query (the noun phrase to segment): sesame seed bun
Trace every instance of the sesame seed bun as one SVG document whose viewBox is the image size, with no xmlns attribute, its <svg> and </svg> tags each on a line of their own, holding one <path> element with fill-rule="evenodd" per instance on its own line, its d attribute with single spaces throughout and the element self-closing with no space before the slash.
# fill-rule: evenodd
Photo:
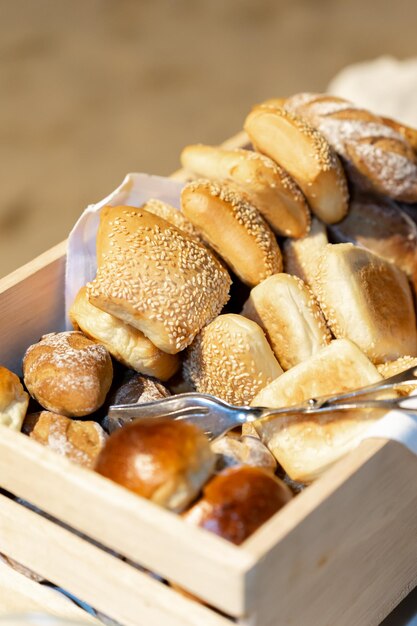
<svg viewBox="0 0 417 626">
<path fill-rule="evenodd" d="M 165 220 L 144 210 L 131 207 L 121 206 L 102 208 L 97 244 L 98 269 L 96 279 L 87 285 L 88 298 L 92 304 L 140 330 L 159 349 L 170 354 L 175 354 L 190 344 L 201 328 L 218 314 L 228 299 L 228 293 L 231 281 L 227 272 L 213 254 L 198 241 L 175 227 Z"/>
<path fill-rule="evenodd" d="M 198 233 L 191 222 L 186 218 L 180 210 L 158 199 L 149 199 L 141 208 L 162 218 L 190 236 L 200 240 Z"/>
<path fill-rule="evenodd" d="M 0 424 L 13 430 L 20 431 L 25 417 L 29 401 L 29 396 L 25 391 L 17 375 L 0 365 Z"/>
<path fill-rule="evenodd" d="M 326 319 L 335 337 L 339 338 L 346 337 L 354 341 L 373 362 L 378 363 L 394 360 L 403 355 L 417 356 L 417 338 L 416 321 L 412 296 L 407 277 L 399 268 L 369 251 L 349 243 L 342 244 L 328 244 L 323 250 L 320 257 L 317 278 L 317 296 Z"/>
<path fill-rule="evenodd" d="M 140 331 L 117 318 L 103 311 L 92 304 L 88 300 L 86 287 L 83 287 L 78 293 L 69 313 L 70 320 L 76 330 L 81 329 L 86 336 L 104 345 L 113 357 L 126 366 L 138 372 L 164 380 L 168 380 L 178 369 L 180 362 L 177 355 L 170 355 L 161 351 Z"/>
<path fill-rule="evenodd" d="M 250 286 L 254 286 L 267 277 L 282 270 L 282 260 L 279 248 L 273 233 L 258 211 L 249 201 L 247 197 L 234 188 L 219 185 L 208 180 L 199 180 L 188 184 L 184 188 L 181 195 L 182 211 L 201 233 L 204 239 L 226 262 L 243 282 Z"/>
<path fill-rule="evenodd" d="M 330 342 L 331 336 L 321 311 L 313 295 L 303 281 L 296 276 L 280 273 L 270 277 L 251 290 L 250 296 L 244 306 L 242 314 L 260 325 L 263 329 L 282 368 L 287 370 L 308 358 L 319 351 Z"/>
<path fill-rule="evenodd" d="M 249 404 L 256 393 L 270 382 L 282 374 L 282 370 L 271 349 L 261 328 L 254 322 L 236 314 L 226 314 L 218 317 L 203 329 L 187 352 L 184 364 L 185 374 L 199 392 L 212 394 L 228 402 L 238 405 Z"/>
<path fill-rule="evenodd" d="M 406 370 L 413 367 L 417 367 L 417 357 L 412 357 L 408 355 L 404 355 L 398 359 L 381 364 L 377 365 L 377 369 L 381 376 L 385 379 L 405 371 Z"/>
<path fill-rule="evenodd" d="M 256 149 L 270 157 L 280 165 L 294 178 L 306 197 L 312 211 L 325 223 L 334 223 L 342 219 L 348 210 L 348 197 L 347 184 L 342 166 L 336 154 L 322 134 L 301 118 L 284 109 L 271 105 L 262 104 L 255 107 L 247 117 L 244 127 Z"/>
<path fill-rule="evenodd" d="M 205 146 L 200 144 L 188 146 L 182 151 L 181 162 L 184 168 L 198 176 L 221 182 L 231 182 L 238 186 L 247 196 L 249 200 L 258 210 L 276 233 L 284 236 L 299 237 L 307 233 L 310 221 L 310 212 L 304 196 L 298 186 L 285 170 L 266 156 L 250 150 L 239 149 L 229 150 L 218 147 Z"/>
</svg>

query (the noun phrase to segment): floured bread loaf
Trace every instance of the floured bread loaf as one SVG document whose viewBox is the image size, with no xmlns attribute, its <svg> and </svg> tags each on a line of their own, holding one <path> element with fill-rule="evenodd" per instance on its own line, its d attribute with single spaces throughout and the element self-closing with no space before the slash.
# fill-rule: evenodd
<svg viewBox="0 0 417 626">
<path fill-rule="evenodd" d="M 29 396 L 25 391 L 17 375 L 0 365 L 0 424 L 16 431 L 20 431 L 27 409 L 29 401 Z"/>
</svg>

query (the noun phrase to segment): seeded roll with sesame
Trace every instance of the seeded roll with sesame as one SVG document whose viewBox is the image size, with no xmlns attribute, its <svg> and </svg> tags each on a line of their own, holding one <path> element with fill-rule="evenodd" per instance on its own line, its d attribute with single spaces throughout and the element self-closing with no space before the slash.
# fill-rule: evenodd
<svg viewBox="0 0 417 626">
<path fill-rule="evenodd" d="M 258 210 L 276 233 L 283 236 L 300 237 L 306 234 L 309 228 L 310 220 L 310 212 L 304 196 L 296 183 L 286 171 L 269 158 L 254 151 L 241 149 L 229 150 L 219 147 L 200 145 L 186 146 L 181 155 L 181 163 L 185 169 L 199 176 L 220 182 L 233 183 L 246 194 L 249 200 Z"/>
<path fill-rule="evenodd" d="M 408 355 L 404 355 L 398 359 L 377 365 L 377 369 L 381 376 L 385 379 L 405 371 L 406 370 L 413 367 L 417 367 L 417 357 L 412 357 Z"/>
<path fill-rule="evenodd" d="M 231 282 L 228 272 L 209 250 L 199 241 L 183 232 L 165 220 L 142 209 L 123 206 L 102 208 L 97 241 L 98 272 L 95 279 L 87 285 L 88 300 L 94 305 L 139 330 L 159 349 L 170 354 L 175 354 L 189 345 L 200 330 L 218 314 L 227 301 Z"/>
<path fill-rule="evenodd" d="M 202 330 L 188 350 L 184 363 L 185 375 L 199 392 L 212 394 L 228 402 L 238 405 L 246 405 L 250 403 L 255 394 L 273 380 L 280 376 L 283 372 L 270 347 L 260 326 L 254 322 L 239 315 L 233 314 L 225 314 L 218 317 Z"/>
<path fill-rule="evenodd" d="M 104 345 L 114 358 L 129 368 L 149 376 L 154 376 L 163 380 L 168 380 L 177 370 L 180 364 L 178 356 L 165 353 L 155 346 L 141 331 L 100 309 L 89 302 L 85 286 L 79 292 L 69 312 L 70 319 L 75 329 L 79 329 L 88 337 Z"/>
<path fill-rule="evenodd" d="M 184 215 L 180 210 L 161 200 L 151 198 L 141 208 L 162 218 L 190 236 L 195 238 L 200 239 L 199 235 L 193 225 Z"/>
<path fill-rule="evenodd" d="M 323 135 L 303 119 L 284 109 L 270 104 L 263 104 L 255 107 L 247 117 L 244 127 L 256 149 L 270 157 L 285 169 L 295 180 L 305 195 L 312 211 L 325 223 L 335 223 L 342 219 L 348 211 L 348 193 L 345 175 L 341 164 L 336 154 Z"/>
<path fill-rule="evenodd" d="M 251 290 L 250 296 L 243 308 L 242 315 L 258 323 L 264 331 L 282 368 L 287 370 L 308 358 L 330 343 L 331 337 L 322 313 L 312 293 L 301 279 L 295 276 L 281 273 L 270 277 Z"/>
<path fill-rule="evenodd" d="M 273 233 L 263 218 L 247 197 L 234 187 L 221 186 L 208 180 L 199 180 L 186 185 L 182 191 L 181 198 L 182 211 L 202 235 L 204 240 L 217 252 L 232 269 L 242 282 L 250 286 L 254 286 L 269 276 L 282 270 L 282 260 L 281 253 Z"/>
</svg>

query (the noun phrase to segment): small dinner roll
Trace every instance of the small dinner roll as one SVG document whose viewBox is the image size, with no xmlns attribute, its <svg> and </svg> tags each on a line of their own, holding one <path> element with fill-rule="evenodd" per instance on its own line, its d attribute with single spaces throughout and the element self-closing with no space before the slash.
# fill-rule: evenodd
<svg viewBox="0 0 417 626">
<path fill-rule="evenodd" d="M 394 265 L 365 249 L 348 244 L 328 244 L 324 249 L 319 260 L 318 274 L 316 278 L 318 299 L 328 324 L 336 338 L 346 337 L 354 341 L 373 362 L 378 363 L 394 360 L 403 355 L 417 356 L 417 338 L 416 321 L 412 296 L 406 275 Z"/>
<path fill-rule="evenodd" d="M 271 349 L 260 326 L 254 322 L 242 316 L 234 314 L 226 314 L 218 317 L 201 331 L 187 352 L 184 363 L 185 376 L 192 382 L 198 392 L 212 394 L 230 403 L 238 405 L 246 405 L 250 403 L 255 394 L 273 380 L 282 374 L 282 370 Z"/>
<path fill-rule="evenodd" d="M 286 274 L 280 273 L 270 277 L 251 290 L 250 296 L 243 308 L 242 315 L 258 323 L 265 332 L 268 340 L 282 368 L 287 370 L 308 358 L 330 343 L 331 337 L 322 313 L 312 293 L 300 278 Z"/>
<path fill-rule="evenodd" d="M 103 403 L 111 385 L 113 373 L 111 358 L 105 347 L 90 340 L 79 331 L 44 334 L 39 342 L 29 347 L 26 352 L 23 361 L 24 382 L 30 394 L 47 410 L 69 417 L 78 417 L 90 414 L 99 408 Z"/>
<path fill-rule="evenodd" d="M 184 509 L 195 497 L 214 470 L 215 456 L 211 450 L 209 441 L 200 429 L 189 423 L 162 418 L 151 418 L 138 420 L 114 432 L 108 439 L 97 460 L 95 470 L 99 473 L 141 496 L 169 509 L 178 512 Z"/>
<path fill-rule="evenodd" d="M 310 222 L 310 213 L 305 197 L 295 182 L 284 169 L 264 155 L 250 150 L 239 149 L 229 150 L 224 148 L 207 146 L 199 144 L 188 146 L 181 152 L 181 161 L 184 168 L 198 176 L 221 182 L 231 182 L 238 186 L 247 196 L 251 204 L 255 206 L 276 233 L 284 236 L 299 237 L 307 233 Z"/>
<path fill-rule="evenodd" d="M 281 253 L 273 233 L 258 211 L 249 201 L 247 197 L 234 188 L 221 186 L 208 180 L 199 180 L 187 184 L 182 191 L 181 197 L 182 211 L 195 226 L 209 244 L 226 262 L 240 279 L 247 285 L 254 286 L 267 277 L 282 270 L 282 262 Z"/>
<path fill-rule="evenodd" d="M 158 348 L 170 354 L 175 354 L 191 343 L 197 333 L 218 314 L 227 301 L 231 280 L 225 268 L 203 244 L 178 229 L 165 220 L 142 209 L 123 206 L 113 207 L 104 207 L 101 212 L 97 243 L 98 272 L 96 277 L 87 287 L 88 298 L 92 304 L 140 330 Z"/>
<path fill-rule="evenodd" d="M 258 151 L 267 155 L 280 165 L 294 178 L 306 197 L 311 210 L 325 223 L 334 223 L 340 220 L 346 215 L 348 208 L 348 193 L 345 175 L 341 164 L 335 152 L 321 133 L 303 119 L 282 108 L 273 105 L 263 104 L 255 107 L 247 117 L 244 126 L 253 144 Z"/>
<path fill-rule="evenodd" d="M 25 417 L 29 401 L 29 396 L 25 391 L 17 375 L 12 372 L 5 367 L 0 366 L 0 424 L 16 431 L 20 431 Z"/>
<path fill-rule="evenodd" d="M 217 456 L 216 470 L 221 471 L 229 467 L 243 466 L 261 467 L 274 473 L 276 471 L 277 465 L 275 458 L 264 444 L 260 440 L 258 436 L 251 436 L 247 435 L 239 437 L 229 434 L 214 441 L 211 445 L 212 450 Z"/>
<path fill-rule="evenodd" d="M 262 468 L 248 467 L 238 467 L 225 470 L 212 479 L 205 487 L 202 498 L 182 516 L 186 522 L 206 529 L 237 545 L 241 544 L 246 539 L 287 503 L 292 499 L 292 494 L 289 488 L 278 478 Z"/>
<path fill-rule="evenodd" d="M 87 336 L 93 340 L 103 344 L 113 357 L 129 368 L 146 375 L 158 377 L 162 380 L 168 380 L 177 370 L 180 364 L 178 356 L 165 353 L 155 346 L 142 332 L 112 315 L 103 311 L 89 302 L 87 295 L 87 288 L 83 287 L 78 293 L 69 313 L 70 319 L 75 329 L 79 329 Z"/>
<path fill-rule="evenodd" d="M 298 239 L 287 239 L 284 244 L 283 248 L 284 270 L 286 273 L 297 276 L 303 280 L 311 289 L 316 296 L 316 287 L 315 282 L 319 257 L 324 247 L 329 243 L 325 225 L 316 218 L 312 218 L 310 231 L 305 237 Z"/>
<path fill-rule="evenodd" d="M 71 419 L 67 417 L 46 411 L 29 414 L 24 421 L 22 431 L 31 438 L 59 454 L 84 467 L 92 468 L 106 440 L 106 434 L 99 424 L 93 421 L 84 421 Z"/>
<path fill-rule="evenodd" d="M 308 399 L 345 392 L 378 382 L 382 379 L 375 367 L 353 342 L 346 339 L 333 341 L 327 346 L 304 362 L 298 364 L 258 392 L 251 402 L 252 406 L 260 406 L 276 408 L 295 405 L 303 402 Z"/>
<path fill-rule="evenodd" d="M 149 199 L 141 208 L 149 212 L 162 218 L 190 236 L 200 240 L 200 237 L 193 225 L 180 210 L 158 199 Z"/>
</svg>

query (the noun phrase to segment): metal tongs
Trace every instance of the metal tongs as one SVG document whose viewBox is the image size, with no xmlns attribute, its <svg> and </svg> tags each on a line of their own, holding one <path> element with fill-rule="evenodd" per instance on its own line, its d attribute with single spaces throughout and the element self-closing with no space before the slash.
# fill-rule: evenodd
<svg viewBox="0 0 417 626">
<path fill-rule="evenodd" d="M 299 414 L 322 414 L 337 411 L 360 410 L 373 408 L 388 411 L 393 409 L 417 416 L 417 398 L 396 395 L 397 388 L 407 385 L 417 385 L 417 367 L 412 367 L 398 374 L 379 382 L 350 392 L 309 399 L 301 404 L 282 408 L 269 408 L 231 405 L 212 395 L 191 392 L 175 395 L 148 403 L 116 405 L 110 406 L 108 416 L 116 418 L 147 418 L 166 417 L 178 420 L 185 420 L 196 425 L 202 429 L 210 440 L 218 438 L 237 426 L 262 419 Z M 393 393 L 392 397 L 386 397 L 389 391 Z M 379 397 L 382 391 L 384 397 Z"/>
</svg>

